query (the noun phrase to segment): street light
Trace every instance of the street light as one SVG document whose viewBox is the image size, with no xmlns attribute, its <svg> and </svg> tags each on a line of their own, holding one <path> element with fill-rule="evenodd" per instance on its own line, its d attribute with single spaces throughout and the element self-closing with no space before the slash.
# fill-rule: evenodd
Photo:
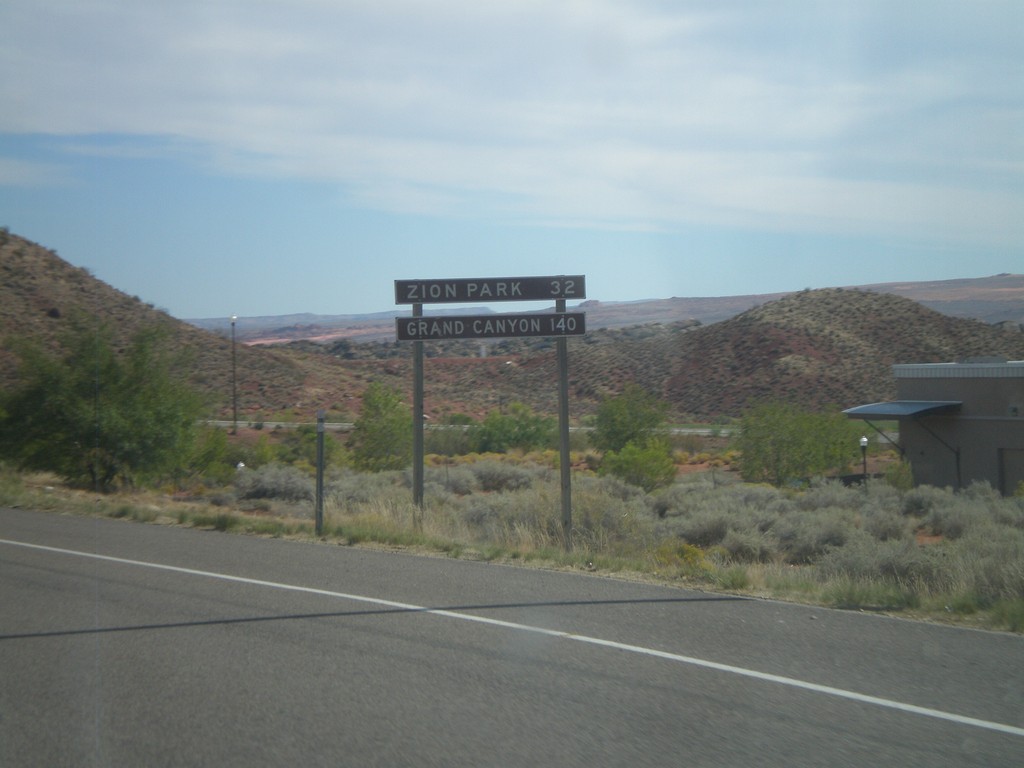
<svg viewBox="0 0 1024 768">
<path fill-rule="evenodd" d="M 233 414 L 233 427 L 232 434 L 237 434 L 238 411 L 237 402 L 237 377 L 236 354 L 236 338 L 235 331 L 237 316 L 233 314 L 230 319 L 231 323 L 232 357 L 232 392 Z"/>
<path fill-rule="evenodd" d="M 866 454 L 868 445 L 868 439 L 866 436 L 862 436 L 859 442 L 862 455 L 862 470 L 863 480 L 866 485 L 867 471 Z"/>
</svg>

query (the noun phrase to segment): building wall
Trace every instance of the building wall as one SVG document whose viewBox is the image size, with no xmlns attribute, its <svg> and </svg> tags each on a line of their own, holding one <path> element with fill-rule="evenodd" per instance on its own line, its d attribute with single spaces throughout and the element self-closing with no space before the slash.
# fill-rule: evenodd
<svg viewBox="0 0 1024 768">
<path fill-rule="evenodd" d="M 895 366 L 898 398 L 902 400 L 961 400 L 963 404 L 959 413 L 901 420 L 900 431 L 906 458 L 911 462 L 915 483 L 963 488 L 976 481 L 987 481 L 1003 494 L 1012 495 L 1020 482 L 1024 482 L 1024 362 L 996 364 L 952 364 Z M 957 467 L 957 451 L 959 451 L 959 474 Z"/>
</svg>

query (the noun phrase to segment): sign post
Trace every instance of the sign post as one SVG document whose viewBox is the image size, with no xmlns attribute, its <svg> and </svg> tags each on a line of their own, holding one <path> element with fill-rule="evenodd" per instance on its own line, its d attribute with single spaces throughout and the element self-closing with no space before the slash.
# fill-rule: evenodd
<svg viewBox="0 0 1024 768">
<path fill-rule="evenodd" d="M 585 275 L 561 275 L 541 277 L 423 280 L 395 280 L 395 304 L 412 304 L 412 318 L 396 318 L 396 336 L 398 341 L 413 341 L 413 502 L 422 511 L 424 500 L 424 465 L 423 342 L 430 340 L 521 337 L 555 337 L 557 341 L 560 453 L 561 507 L 564 547 L 569 551 L 572 547 L 571 474 L 569 443 L 568 360 L 567 337 L 586 334 L 585 313 L 567 311 L 566 300 L 585 298 Z M 555 313 L 496 314 L 424 317 L 422 304 L 547 300 L 555 301 Z"/>
<path fill-rule="evenodd" d="M 568 385 L 568 359 L 567 338 L 561 335 L 557 340 L 559 421 L 560 439 L 560 477 L 563 544 L 567 552 L 572 550 L 571 474 L 569 432 Z M 566 300 L 557 300 L 556 310 L 561 313 L 566 313 Z"/>
<path fill-rule="evenodd" d="M 413 395 L 413 497 L 414 505 L 422 511 L 424 500 L 424 425 L 423 340 L 418 340 L 413 343 L 413 376 L 414 380 Z M 413 306 L 413 318 L 421 317 L 423 313 L 423 307 L 420 302 Z"/>
</svg>

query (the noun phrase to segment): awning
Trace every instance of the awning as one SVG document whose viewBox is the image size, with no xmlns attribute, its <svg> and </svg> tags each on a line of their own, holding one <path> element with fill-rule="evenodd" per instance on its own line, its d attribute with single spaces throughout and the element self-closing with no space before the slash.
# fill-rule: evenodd
<svg viewBox="0 0 1024 768">
<path fill-rule="evenodd" d="M 958 411 L 962 405 L 962 401 L 939 401 L 899 400 L 895 401 L 869 404 L 847 409 L 842 412 L 851 418 L 866 419 L 888 419 L 910 417 L 918 417 Z"/>
</svg>

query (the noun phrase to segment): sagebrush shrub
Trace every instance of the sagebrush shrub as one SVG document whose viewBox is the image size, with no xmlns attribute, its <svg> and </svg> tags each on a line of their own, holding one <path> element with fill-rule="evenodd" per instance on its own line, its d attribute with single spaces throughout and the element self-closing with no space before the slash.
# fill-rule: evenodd
<svg viewBox="0 0 1024 768">
<path fill-rule="evenodd" d="M 982 524 L 991 519 L 985 508 L 962 497 L 953 497 L 947 504 L 934 507 L 923 520 L 923 525 L 936 535 L 942 536 L 949 539 L 957 539 L 961 537 L 975 524 Z"/>
<path fill-rule="evenodd" d="M 795 564 L 812 564 L 829 551 L 843 546 L 855 529 L 849 512 L 844 509 L 825 509 L 793 513 L 779 520 L 772 528 L 787 562 Z"/>
<path fill-rule="evenodd" d="M 529 488 L 533 482 L 533 473 L 527 469 L 503 462 L 493 461 L 481 461 L 469 467 L 479 483 L 481 489 L 485 491 L 517 491 Z"/>
<path fill-rule="evenodd" d="M 558 512 L 557 501 L 548 494 L 532 490 L 517 493 L 475 494 L 460 500 L 461 516 L 467 527 L 477 539 L 517 547 L 528 541 L 532 545 L 549 546 L 561 538 L 561 522 Z"/>
<path fill-rule="evenodd" d="M 709 548 L 722 542 L 730 528 L 726 515 L 715 511 L 702 511 L 675 520 L 674 528 L 685 541 L 693 545 L 704 548 Z"/>
<path fill-rule="evenodd" d="M 314 496 L 314 481 L 295 467 L 273 463 L 254 470 L 244 470 L 236 474 L 235 484 L 238 499 L 277 499 L 289 501 L 303 501 L 312 500 Z"/>
<path fill-rule="evenodd" d="M 841 482 L 833 480 L 819 480 L 814 482 L 808 490 L 798 496 L 796 500 L 797 508 L 803 510 L 813 510 L 823 508 L 850 509 L 858 509 L 864 502 L 864 492 L 862 488 L 845 487 Z"/>
<path fill-rule="evenodd" d="M 774 542 L 762 533 L 750 530 L 729 530 L 721 541 L 721 547 L 728 552 L 730 559 L 735 562 L 744 563 L 756 563 L 767 562 L 773 559 L 775 553 Z"/>
<path fill-rule="evenodd" d="M 885 507 L 873 505 L 867 505 L 862 513 L 862 528 L 877 541 L 901 540 L 907 538 L 911 532 L 906 518 L 890 507 Z"/>
<path fill-rule="evenodd" d="M 574 528 L 587 533 L 589 540 L 622 541 L 631 538 L 635 541 L 642 541 L 645 537 L 645 531 L 649 529 L 650 513 L 645 496 L 634 487 L 618 483 L 610 478 L 581 478 L 574 488 L 573 501 L 573 518 Z"/>
<path fill-rule="evenodd" d="M 946 504 L 952 497 L 952 493 L 947 490 L 925 485 L 911 489 L 904 494 L 902 509 L 903 514 L 915 517 L 924 517 L 937 506 Z"/>
<path fill-rule="evenodd" d="M 469 495 L 479 488 L 480 484 L 475 474 L 468 467 L 462 466 L 427 467 L 424 478 L 424 482 L 436 485 L 455 495 L 462 496 Z"/>
<path fill-rule="evenodd" d="M 411 478 L 405 480 L 401 472 L 395 471 L 373 472 L 357 472 L 350 470 L 344 470 L 329 481 L 325 488 L 325 495 L 338 505 L 346 506 L 370 503 L 383 497 L 395 496 L 398 490 L 404 494 L 407 488 L 411 488 Z"/>
</svg>

